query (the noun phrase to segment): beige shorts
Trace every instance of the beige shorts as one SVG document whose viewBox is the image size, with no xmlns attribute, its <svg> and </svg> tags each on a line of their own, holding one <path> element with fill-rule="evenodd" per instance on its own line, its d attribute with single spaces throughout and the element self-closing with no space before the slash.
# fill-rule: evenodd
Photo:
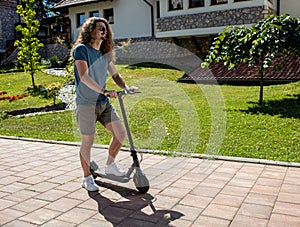
<svg viewBox="0 0 300 227">
<path fill-rule="evenodd" d="M 101 123 L 104 126 L 114 121 L 120 120 L 120 119 L 117 113 L 111 104 L 108 101 L 108 103 L 101 105 L 92 106 L 86 105 L 78 105 L 76 108 L 76 118 L 82 135 L 91 135 L 95 133 L 96 123 L 97 121 Z"/>
</svg>

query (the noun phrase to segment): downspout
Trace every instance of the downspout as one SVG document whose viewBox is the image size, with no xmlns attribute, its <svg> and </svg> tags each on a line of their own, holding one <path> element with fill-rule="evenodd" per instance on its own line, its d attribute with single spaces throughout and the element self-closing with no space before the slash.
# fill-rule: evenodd
<svg viewBox="0 0 300 227">
<path fill-rule="evenodd" d="M 146 0 L 144 0 L 145 3 L 150 6 L 151 10 L 151 34 L 153 38 L 154 36 L 154 9 L 153 5 Z"/>
<path fill-rule="evenodd" d="M 280 0 L 277 0 L 277 15 L 279 16 L 281 12 L 280 11 Z"/>
</svg>

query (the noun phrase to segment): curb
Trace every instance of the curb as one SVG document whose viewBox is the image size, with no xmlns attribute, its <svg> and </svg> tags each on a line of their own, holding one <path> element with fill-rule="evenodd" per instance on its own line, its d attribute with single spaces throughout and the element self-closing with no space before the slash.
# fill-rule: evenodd
<svg viewBox="0 0 300 227">
<path fill-rule="evenodd" d="M 300 163 L 296 162 L 292 162 L 276 161 L 264 159 L 247 158 L 230 156 L 223 156 L 203 154 L 183 152 L 169 151 L 156 150 L 144 149 L 139 149 L 138 152 L 146 154 L 162 155 L 166 156 L 175 157 L 197 158 L 201 159 L 218 160 L 225 161 L 238 162 L 258 164 L 278 166 L 287 167 L 293 167 L 300 168 Z M 18 140 L 32 142 L 39 142 L 53 144 L 58 144 L 63 145 L 74 146 L 79 147 L 81 143 L 77 142 L 59 141 L 53 140 L 46 140 L 30 138 L 19 137 L 11 136 L 4 136 L 0 135 L 0 139 Z M 107 149 L 109 145 L 104 145 L 94 144 L 92 148 L 98 148 Z M 126 147 L 122 147 L 121 150 L 129 152 L 131 150 Z"/>
</svg>

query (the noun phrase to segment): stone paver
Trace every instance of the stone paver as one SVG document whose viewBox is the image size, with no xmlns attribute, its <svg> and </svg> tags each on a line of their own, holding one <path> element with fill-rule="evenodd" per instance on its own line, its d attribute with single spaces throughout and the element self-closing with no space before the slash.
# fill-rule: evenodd
<svg viewBox="0 0 300 227">
<path fill-rule="evenodd" d="M 89 193 L 81 187 L 81 170 L 78 158 L 78 145 L 70 143 L 66 144 L 8 138 L 0 138 L 0 226 L 41 226 L 45 227 L 70 226 L 112 226 L 121 227 L 134 226 L 153 227 L 164 226 L 197 227 L 201 226 L 226 227 L 252 226 L 256 227 L 275 227 L 279 226 L 300 227 L 300 168 L 284 166 L 277 166 L 261 164 L 215 160 L 206 160 L 194 158 L 170 157 L 148 154 L 143 155 L 142 167 L 151 184 L 149 192 L 140 196 L 136 191 L 133 182 L 123 184 L 97 178 L 96 181 L 100 187 L 99 192 Z M 102 147 L 94 147 L 92 151 L 92 157 L 102 168 L 106 157 L 106 150 Z M 121 152 L 118 157 L 119 164 L 125 167 L 131 165 L 131 158 L 129 152 Z"/>
</svg>

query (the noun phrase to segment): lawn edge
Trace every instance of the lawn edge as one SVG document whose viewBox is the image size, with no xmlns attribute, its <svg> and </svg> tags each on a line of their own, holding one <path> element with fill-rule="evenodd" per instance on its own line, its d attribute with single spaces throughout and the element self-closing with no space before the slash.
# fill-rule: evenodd
<svg viewBox="0 0 300 227">
<path fill-rule="evenodd" d="M 166 156 L 179 157 L 196 158 L 203 159 L 216 160 L 236 162 L 248 163 L 268 165 L 288 167 L 295 167 L 300 168 L 300 163 L 296 162 L 291 162 L 277 161 L 264 159 L 246 158 L 242 157 L 226 156 L 222 156 L 205 154 L 201 154 L 189 152 L 162 151 L 162 150 L 139 149 L 138 148 L 138 152 L 148 154 L 164 155 Z M 31 142 L 39 142 L 53 144 L 58 144 L 62 145 L 75 146 L 79 147 L 81 143 L 77 142 L 62 141 L 50 140 L 46 140 L 33 138 L 29 138 L 12 136 L 8 136 L 0 135 L 0 139 L 19 140 Z M 94 144 L 93 147 L 98 148 L 107 149 L 109 145 Z M 122 147 L 121 150 L 129 152 L 131 150 L 126 147 Z"/>
</svg>

